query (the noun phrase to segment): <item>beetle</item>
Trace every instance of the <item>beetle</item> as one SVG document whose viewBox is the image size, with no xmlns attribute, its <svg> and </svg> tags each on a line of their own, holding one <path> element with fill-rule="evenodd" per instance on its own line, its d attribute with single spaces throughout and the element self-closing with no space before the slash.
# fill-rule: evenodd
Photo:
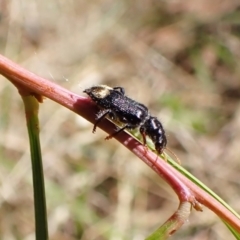
<svg viewBox="0 0 240 240">
<path fill-rule="evenodd" d="M 106 137 L 106 139 L 110 139 L 126 129 L 130 129 L 129 130 L 138 128 L 142 136 L 143 140 L 143 144 L 146 145 L 146 135 L 151 139 L 155 146 L 155 149 L 158 154 L 162 154 L 164 149 L 166 148 L 167 142 L 165 131 L 161 123 L 157 118 L 150 115 L 148 108 L 144 105 L 126 96 L 124 88 L 120 87 L 111 87 L 104 85 L 99 85 L 83 90 L 96 104 L 100 109 L 97 114 L 96 121 L 93 128 L 93 134 L 96 130 L 97 126 L 101 120 L 107 117 L 118 123 L 122 125 L 117 131 Z"/>
</svg>

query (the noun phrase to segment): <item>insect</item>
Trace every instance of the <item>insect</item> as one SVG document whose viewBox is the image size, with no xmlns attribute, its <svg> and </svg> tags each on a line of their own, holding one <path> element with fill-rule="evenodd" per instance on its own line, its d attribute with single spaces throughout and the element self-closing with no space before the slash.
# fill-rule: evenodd
<svg viewBox="0 0 240 240">
<path fill-rule="evenodd" d="M 157 118 L 150 115 L 148 108 L 144 105 L 126 96 L 124 88 L 120 87 L 111 87 L 104 85 L 99 85 L 91 87 L 83 91 L 97 104 L 100 109 L 97 114 L 96 121 L 93 128 L 93 134 L 96 130 L 97 126 L 102 119 L 108 117 L 114 121 L 118 122 L 123 126 L 116 131 L 105 138 L 109 139 L 126 129 L 137 129 L 138 127 L 143 139 L 143 144 L 146 145 L 146 136 L 148 136 L 152 141 L 158 154 L 162 154 L 165 147 L 166 149 L 167 140 L 164 129 L 161 123 Z"/>
</svg>

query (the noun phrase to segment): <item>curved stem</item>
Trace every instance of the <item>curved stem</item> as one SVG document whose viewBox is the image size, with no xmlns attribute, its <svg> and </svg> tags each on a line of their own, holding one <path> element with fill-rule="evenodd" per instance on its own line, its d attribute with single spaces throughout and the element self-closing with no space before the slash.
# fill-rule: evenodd
<svg viewBox="0 0 240 240">
<path fill-rule="evenodd" d="M 232 226 L 238 231 L 240 232 L 240 220 L 220 203 L 176 170 L 166 162 L 161 160 L 157 155 L 150 151 L 146 151 L 146 148 L 132 136 L 125 132 L 122 132 L 115 136 L 114 136 L 118 141 L 124 145 L 154 170 L 158 175 L 166 180 L 179 197 L 181 203 L 187 201 L 191 203 L 195 209 L 201 211 L 201 204 L 205 205 L 214 212 L 222 219 Z M 87 98 L 75 94 L 56 84 L 38 76 L 28 71 L 4 57 L 0 55 L 0 73 L 14 83 L 19 89 L 21 94 L 32 94 L 41 100 L 41 96 L 45 96 L 75 112 L 94 124 L 97 110 L 97 107 Z M 114 131 L 115 125 L 105 119 L 97 126 L 100 128 L 110 134 Z M 20 90 L 24 88 L 24 92 Z"/>
</svg>

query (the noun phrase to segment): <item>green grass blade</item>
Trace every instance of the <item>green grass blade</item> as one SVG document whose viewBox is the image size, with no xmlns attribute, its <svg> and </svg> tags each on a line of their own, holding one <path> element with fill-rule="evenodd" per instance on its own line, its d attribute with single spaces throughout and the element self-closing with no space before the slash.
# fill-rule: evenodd
<svg viewBox="0 0 240 240">
<path fill-rule="evenodd" d="M 32 96 L 22 96 L 23 100 L 26 114 L 27 125 L 30 143 L 31 158 L 32 164 L 33 183 L 34 197 L 35 219 L 36 236 L 36 240 L 47 240 L 48 238 L 47 216 L 46 211 L 46 205 L 45 192 L 42 161 L 40 142 L 39 135 L 39 129 L 38 112 L 39 104 L 36 98 Z"/>
<path fill-rule="evenodd" d="M 240 219 L 240 217 L 238 213 L 233 209 L 221 198 L 209 188 L 207 186 L 181 166 L 175 162 L 175 161 L 168 157 L 168 160 L 170 163 L 172 165 L 180 172 L 197 185 L 214 198 L 233 214 Z M 223 220 L 222 220 L 224 224 L 225 224 L 236 239 L 240 240 L 240 233 L 235 230 L 232 226 Z"/>
</svg>

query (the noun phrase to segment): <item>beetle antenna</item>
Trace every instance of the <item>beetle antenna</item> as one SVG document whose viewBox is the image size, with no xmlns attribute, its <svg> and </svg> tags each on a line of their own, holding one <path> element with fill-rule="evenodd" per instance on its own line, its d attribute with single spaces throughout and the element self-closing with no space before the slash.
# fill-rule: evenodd
<svg viewBox="0 0 240 240">
<path fill-rule="evenodd" d="M 165 149 L 169 152 L 176 158 L 177 162 L 177 163 L 181 165 L 181 162 L 177 155 L 171 150 L 169 148 L 165 147 Z"/>
</svg>

